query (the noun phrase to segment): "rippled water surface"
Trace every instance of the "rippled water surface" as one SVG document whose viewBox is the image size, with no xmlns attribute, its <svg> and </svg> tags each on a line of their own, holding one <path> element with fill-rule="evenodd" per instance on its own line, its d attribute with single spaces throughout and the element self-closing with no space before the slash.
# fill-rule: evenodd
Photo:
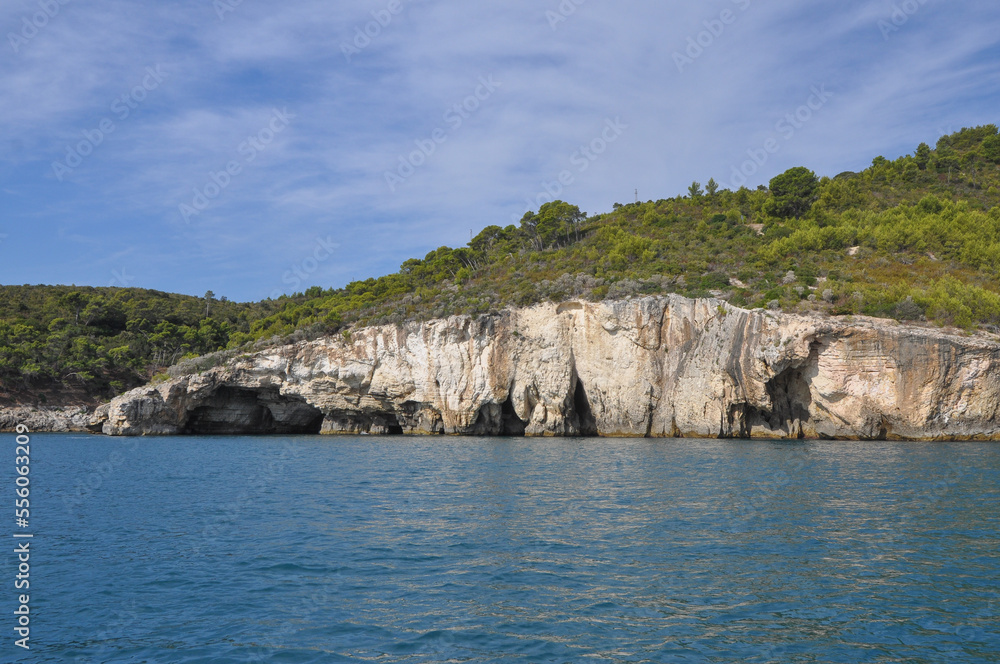
<svg viewBox="0 0 1000 664">
<path fill-rule="evenodd" d="M 1000 444 L 792 443 L 701 440 L 253 437 L 119 439 L 41 434 L 32 436 L 31 653 L 13 646 L 15 555 L 4 555 L 0 660 L 34 662 L 853 662 L 999 662 L 1000 650 Z M 13 449 L 0 472 L 7 497 L 13 498 Z"/>
</svg>

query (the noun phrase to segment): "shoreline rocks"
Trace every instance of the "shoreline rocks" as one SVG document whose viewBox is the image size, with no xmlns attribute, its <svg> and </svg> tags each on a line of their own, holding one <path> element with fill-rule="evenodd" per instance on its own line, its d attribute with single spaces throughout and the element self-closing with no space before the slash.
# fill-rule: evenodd
<svg viewBox="0 0 1000 664">
<path fill-rule="evenodd" d="M 22 405 L 0 407 L 0 432 L 13 432 L 18 424 L 23 424 L 32 432 L 82 432 L 90 430 L 89 426 L 92 415 L 91 410 L 84 406 L 66 406 L 40 407 Z"/>
</svg>

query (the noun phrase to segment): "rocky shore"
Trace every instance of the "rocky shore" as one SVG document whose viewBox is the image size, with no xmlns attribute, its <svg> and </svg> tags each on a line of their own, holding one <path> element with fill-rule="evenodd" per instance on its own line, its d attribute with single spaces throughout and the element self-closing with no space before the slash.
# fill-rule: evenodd
<svg viewBox="0 0 1000 664">
<path fill-rule="evenodd" d="M 1000 439 L 1000 344 L 995 340 L 875 319 L 810 317 L 736 308 L 718 300 L 667 296 L 624 301 L 547 303 L 476 318 L 459 316 L 425 322 L 360 329 L 342 335 L 245 354 L 206 372 L 135 389 L 98 408 L 86 426 L 109 435 L 287 433 L 347 433 L 569 436 L 584 435 L 943 440 Z"/>
<path fill-rule="evenodd" d="M 37 407 L 20 405 L 0 407 L 0 432 L 13 432 L 18 424 L 24 424 L 31 432 L 76 432 L 94 430 L 89 428 L 92 415 L 92 410 L 84 406 Z"/>
</svg>

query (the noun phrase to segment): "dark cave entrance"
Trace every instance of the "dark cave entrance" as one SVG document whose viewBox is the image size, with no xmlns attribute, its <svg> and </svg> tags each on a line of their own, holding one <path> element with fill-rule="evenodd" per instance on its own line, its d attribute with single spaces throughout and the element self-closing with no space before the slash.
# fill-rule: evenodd
<svg viewBox="0 0 1000 664">
<path fill-rule="evenodd" d="M 404 435 L 404 430 L 397 417 L 393 414 L 385 414 L 385 424 L 387 435 Z"/>
<path fill-rule="evenodd" d="M 242 435 L 265 434 L 319 434 L 323 423 L 323 412 L 302 400 L 278 394 L 245 388 L 222 386 L 200 406 L 190 411 L 183 433 L 189 435 Z"/>
<path fill-rule="evenodd" d="M 501 406 L 501 436 L 521 437 L 525 436 L 526 430 L 526 423 L 517 416 L 514 406 L 510 393 Z"/>
<path fill-rule="evenodd" d="M 595 417 L 588 397 L 583 382 L 577 377 L 573 395 L 573 419 L 580 436 L 586 436 L 591 437 L 599 435 Z"/>
<path fill-rule="evenodd" d="M 804 367 L 794 367 L 785 370 L 766 383 L 766 390 L 771 400 L 772 408 L 768 418 L 770 427 L 774 430 L 785 429 L 789 434 L 800 438 L 804 437 L 802 423 L 811 420 L 810 408 L 812 400 L 810 390 L 809 383 L 803 375 Z M 798 431 L 793 430 L 798 424 Z"/>
</svg>

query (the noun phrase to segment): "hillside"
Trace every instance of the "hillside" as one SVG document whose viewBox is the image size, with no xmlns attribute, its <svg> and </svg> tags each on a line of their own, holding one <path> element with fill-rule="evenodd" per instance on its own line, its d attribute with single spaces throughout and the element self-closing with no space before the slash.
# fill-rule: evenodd
<svg viewBox="0 0 1000 664">
<path fill-rule="evenodd" d="M 234 332 L 249 331 L 250 322 L 280 311 L 281 305 L 270 301 L 254 304 L 242 304 L 134 288 L 98 288 L 67 286 L 0 286 L 0 403 L 34 403 L 43 406 L 46 402 L 81 404 L 109 397 L 149 380 L 153 372 L 186 356 L 204 354 L 227 346 Z"/>
<path fill-rule="evenodd" d="M 914 154 L 890 161 L 878 156 L 865 171 L 817 179 L 806 169 L 794 169 L 772 180 L 770 189 L 719 191 L 711 180 L 704 190 L 695 182 L 686 196 L 623 206 L 588 219 L 571 205 L 555 201 L 524 217 L 519 226 L 489 226 L 463 248 L 442 247 L 423 258 L 406 261 L 398 273 L 332 290 L 313 289 L 284 303 L 281 312 L 253 323 L 249 335 L 233 335 L 236 342 L 308 328 L 333 330 L 352 323 L 385 323 L 463 313 L 482 313 L 504 307 L 577 296 L 595 300 L 646 293 L 677 293 L 695 298 L 714 292 L 740 306 L 827 310 L 833 314 L 856 313 L 905 319 L 927 318 L 940 324 L 967 328 L 998 323 L 1000 310 L 996 281 L 1000 260 L 1000 139 L 992 124 L 942 137 L 934 150 L 922 143 Z"/>
<path fill-rule="evenodd" d="M 518 226 L 487 226 L 464 248 L 441 247 L 421 259 L 406 260 L 397 273 L 328 290 L 317 286 L 295 296 L 244 304 L 136 289 L 0 286 L 0 401 L 23 401 L 45 391 L 77 390 L 104 399 L 139 384 L 180 360 L 188 363 L 177 371 L 210 367 L 218 358 L 191 362 L 188 358 L 212 352 L 337 333 L 348 335 L 350 326 L 426 319 L 459 313 L 474 315 L 547 300 L 624 298 L 635 295 L 675 293 L 691 297 L 718 296 L 742 307 L 866 315 L 995 332 L 1000 320 L 1000 141 L 997 126 L 988 125 L 941 137 L 933 148 L 923 143 L 911 154 L 892 161 L 878 156 L 865 171 L 818 178 L 806 168 L 791 169 L 757 190 L 720 191 L 714 181 L 693 184 L 685 196 L 614 207 L 613 211 L 588 217 L 569 203 L 557 201 L 525 215 Z"/>
</svg>

